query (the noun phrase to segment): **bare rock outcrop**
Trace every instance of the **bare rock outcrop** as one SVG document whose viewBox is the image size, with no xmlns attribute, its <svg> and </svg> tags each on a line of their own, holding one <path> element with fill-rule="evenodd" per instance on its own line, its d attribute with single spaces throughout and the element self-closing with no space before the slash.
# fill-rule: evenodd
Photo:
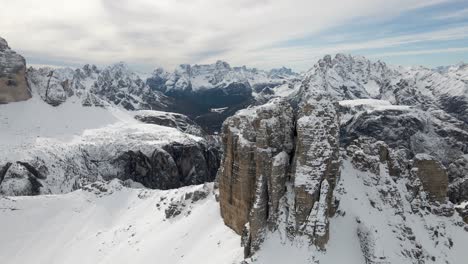
<svg viewBox="0 0 468 264">
<path fill-rule="evenodd" d="M 293 127 L 294 117 L 292 107 L 286 101 L 276 101 L 256 108 L 244 110 L 226 121 L 223 127 L 224 158 L 219 178 L 221 213 L 226 224 L 239 234 L 244 233 L 247 247 L 256 250 L 262 241 L 269 220 L 275 219 L 278 213 L 279 200 L 283 195 L 288 174 L 289 155 L 293 149 Z M 252 252 L 248 249 L 246 255 Z"/>
<path fill-rule="evenodd" d="M 26 64 L 25 59 L 14 51 L 10 49 L 6 40 L 0 37 L 0 104 L 27 100 L 32 97 L 26 79 Z"/>
<path fill-rule="evenodd" d="M 431 200 L 440 202 L 444 202 L 447 198 L 448 182 L 448 178 L 446 170 L 442 164 L 431 156 L 423 154 L 418 154 L 415 158 L 414 165 L 414 169 L 416 174 L 420 180 L 422 184 L 423 190 L 427 192 Z"/>
<path fill-rule="evenodd" d="M 310 242 L 320 248 L 324 248 L 328 240 L 328 218 L 332 213 L 332 195 L 339 169 L 338 126 L 338 117 L 333 104 L 329 104 L 325 101 L 315 101 L 302 104 L 296 120 L 292 106 L 285 100 L 274 100 L 265 105 L 242 111 L 227 120 L 223 126 L 224 158 L 219 176 L 221 214 L 226 224 L 238 233 L 243 234 L 247 257 L 258 250 L 264 238 L 267 230 L 273 231 L 283 227 L 289 237 L 304 236 L 308 237 Z"/>
</svg>

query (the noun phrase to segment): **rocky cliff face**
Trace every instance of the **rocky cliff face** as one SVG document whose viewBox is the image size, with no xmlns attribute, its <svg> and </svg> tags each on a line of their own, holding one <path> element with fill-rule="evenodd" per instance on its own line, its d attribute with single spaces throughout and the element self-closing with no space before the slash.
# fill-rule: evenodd
<svg viewBox="0 0 468 264">
<path fill-rule="evenodd" d="M 0 195 L 29 195 L 67 193 L 95 181 L 108 181 L 116 178 L 124 181 L 128 180 L 139 183 L 146 187 L 154 189 L 170 189 L 213 181 L 219 168 L 220 154 L 216 145 L 202 138 L 183 133 L 173 128 L 165 127 L 149 124 L 120 124 L 110 128 L 91 130 L 74 142 L 64 142 L 47 139 L 42 144 L 38 143 L 29 147 L 22 155 L 20 159 L 14 159 L 6 157 L 0 159 Z"/>
<path fill-rule="evenodd" d="M 243 237 L 242 242 L 245 247 L 246 262 L 254 262 L 262 256 L 262 245 L 275 237 L 280 237 L 281 244 L 310 245 L 317 256 L 310 255 L 311 263 L 319 262 L 320 254 L 327 250 L 330 239 L 334 240 L 330 225 L 348 213 L 356 216 L 356 234 L 366 263 L 392 263 L 402 258 L 412 263 L 449 260 L 451 242 L 435 250 L 425 242 L 423 237 L 437 230 L 450 237 L 449 231 L 428 223 L 416 238 L 408 237 L 409 244 L 397 246 L 398 257 L 380 250 L 386 242 L 375 236 L 377 225 L 356 209 L 349 201 L 341 201 L 360 184 L 366 186 L 364 200 L 376 214 L 396 215 L 383 221 L 389 226 L 402 226 L 408 230 L 403 233 L 396 229 L 386 236 L 389 240 L 411 235 L 418 227 L 405 223 L 405 219 L 410 218 L 429 222 L 427 214 L 454 228 L 462 227 L 460 215 L 455 214 L 454 204 L 468 200 L 464 193 L 466 181 L 466 159 L 468 151 L 466 147 L 468 131 L 462 116 L 445 108 L 441 98 L 455 96 L 433 82 L 423 87 L 419 80 L 410 85 L 402 85 L 415 77 L 396 69 L 391 69 L 381 62 L 374 63 L 360 57 L 338 55 L 333 59 L 327 55 L 304 77 L 298 96 L 272 101 L 264 105 L 243 110 L 224 121 L 223 130 L 224 156 L 219 174 L 219 182 L 221 213 L 226 224 Z M 411 97 L 402 95 L 404 89 L 413 89 Z M 363 181 L 346 187 L 342 182 L 357 181 Z M 348 178 L 355 172 L 355 179 Z"/>
<path fill-rule="evenodd" d="M 279 213 L 278 208 L 279 200 L 283 195 L 288 171 L 289 156 L 293 149 L 293 110 L 287 102 L 274 102 L 252 110 L 248 109 L 242 111 L 237 115 L 227 120 L 223 130 L 224 158 L 219 178 L 221 212 L 226 224 L 232 228 L 239 234 L 245 233 L 247 251 L 258 248 L 263 239 L 263 235 L 269 221 L 275 224 L 275 219 Z"/>
<path fill-rule="evenodd" d="M 21 101 L 31 98 L 31 94 L 26 79 L 26 63 L 23 57 L 10 49 L 6 40 L 0 37 L 0 104 Z"/>
<path fill-rule="evenodd" d="M 338 156 L 338 118 L 331 105 L 326 101 L 308 101 L 301 105 L 301 111 L 295 114 L 290 104 L 286 101 L 275 100 L 266 105 L 242 111 L 225 122 L 223 130 L 223 142 L 225 146 L 225 155 L 219 177 L 221 213 L 227 225 L 243 236 L 247 256 L 259 249 L 267 230 L 273 231 L 283 227 L 290 238 L 297 236 L 307 236 L 311 244 L 323 248 L 328 240 L 328 217 L 333 214 L 332 204 L 332 191 L 335 186 L 339 170 Z"/>
</svg>

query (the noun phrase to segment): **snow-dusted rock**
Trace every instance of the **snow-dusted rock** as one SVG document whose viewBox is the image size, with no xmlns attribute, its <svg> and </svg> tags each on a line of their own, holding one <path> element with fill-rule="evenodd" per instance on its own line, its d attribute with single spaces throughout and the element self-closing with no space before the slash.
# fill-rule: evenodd
<svg viewBox="0 0 468 264">
<path fill-rule="evenodd" d="M 32 173 L 35 169 L 30 166 L 29 164 L 21 162 L 12 163 L 8 161 L 2 168 L 0 172 L 0 194 L 3 195 L 13 196 L 30 195 L 36 195 L 40 193 L 40 188 L 42 185 L 37 177 Z"/>
<path fill-rule="evenodd" d="M 65 193 L 97 180 L 109 180 L 115 178 L 123 180 L 129 179 L 141 183 L 148 188 L 165 189 L 176 188 L 187 185 L 198 184 L 214 180 L 219 162 L 219 154 L 217 149 L 211 146 L 201 138 L 191 136 L 180 132 L 175 129 L 151 125 L 137 125 L 123 124 L 94 130 L 90 130 L 72 142 L 66 143 L 49 139 L 44 139 L 32 146 L 20 160 L 12 160 L 8 157 L 2 158 L 9 162 L 16 162 L 7 169 L 3 180 L 0 184 L 3 194 L 14 195 L 31 195 L 49 193 Z M 41 178 L 31 175 L 31 169 L 40 170 L 44 171 Z M 24 186 L 19 187 L 17 192 L 11 184 L 21 181 Z M 22 162 L 28 163 L 32 169 L 22 166 Z M 22 189 L 32 189 L 29 191 L 22 191 Z M 35 183 L 34 188 L 28 186 Z"/>
<path fill-rule="evenodd" d="M 84 106 L 104 106 L 108 104 L 116 105 L 128 110 L 153 109 L 160 110 L 166 108 L 170 101 L 166 96 L 156 91 L 152 91 L 139 76 L 129 69 L 127 65 L 123 63 L 119 63 L 106 67 L 102 70 L 93 65 L 86 65 L 79 69 L 63 68 L 54 69 L 50 68 L 29 68 L 27 73 L 29 83 L 33 91 L 37 93 L 44 101 L 54 106 L 60 105 L 70 97 L 75 96 L 81 101 Z"/>
<path fill-rule="evenodd" d="M 156 111 L 152 110 L 141 110 L 135 112 L 134 118 L 144 123 L 172 127 L 177 129 L 183 132 L 198 136 L 205 136 L 206 134 L 200 126 L 186 116 L 181 114 L 169 112 Z"/>
</svg>

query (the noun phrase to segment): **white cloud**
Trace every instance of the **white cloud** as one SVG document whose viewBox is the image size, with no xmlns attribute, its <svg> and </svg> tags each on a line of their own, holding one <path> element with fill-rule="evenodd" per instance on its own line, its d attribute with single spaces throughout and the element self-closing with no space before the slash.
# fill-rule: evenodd
<svg viewBox="0 0 468 264">
<path fill-rule="evenodd" d="M 445 0 L 426 1 L 422 0 L 329 0 L 325 1 L 305 0 L 159 0 L 86 0 L 74 1 L 52 0 L 14 0 L 2 5 L 0 12 L 1 34 L 10 42 L 10 46 L 30 57 L 59 61 L 71 64 L 90 62 L 101 64 L 107 64 L 121 60 L 148 65 L 160 65 L 171 68 L 180 63 L 197 63 L 210 62 L 216 59 L 225 59 L 236 64 L 244 64 L 263 67 L 275 66 L 280 64 L 291 65 L 291 61 L 314 57 L 318 52 L 315 48 L 302 47 L 286 50 L 275 48 L 267 48 L 273 44 L 292 39 L 313 35 L 331 28 L 345 24 L 356 18 L 377 19 L 395 16 L 405 11 L 440 2 Z M 387 41 L 378 40 L 365 44 L 371 46 L 390 45 Z M 393 39 L 397 43 L 414 41 L 409 38 Z M 452 32 L 447 38 L 455 34 L 463 34 L 467 32 Z M 347 49 L 338 45 L 334 50 Z M 361 48 L 351 45 L 351 49 Z M 430 35 L 423 37 L 430 39 Z"/>
</svg>

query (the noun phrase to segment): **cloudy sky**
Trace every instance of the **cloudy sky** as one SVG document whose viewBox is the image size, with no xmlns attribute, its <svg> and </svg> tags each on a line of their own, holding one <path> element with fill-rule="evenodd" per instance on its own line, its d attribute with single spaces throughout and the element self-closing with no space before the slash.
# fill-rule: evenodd
<svg viewBox="0 0 468 264">
<path fill-rule="evenodd" d="M 220 59 L 228 61 L 233 65 L 245 65 L 266 69 L 284 65 L 299 71 L 309 69 L 322 55 L 340 52 L 364 55 L 374 59 L 381 59 L 392 64 L 434 66 L 452 64 L 462 61 L 468 62 L 468 0 L 262 0 L 83 0 L 75 1 L 53 0 L 1 0 L 0 17 L 0 35 L 8 41 L 11 47 L 24 55 L 29 64 L 78 66 L 87 63 L 102 65 L 125 61 L 137 69 L 148 71 L 159 65 L 169 70 L 181 63 L 210 63 Z"/>
</svg>

